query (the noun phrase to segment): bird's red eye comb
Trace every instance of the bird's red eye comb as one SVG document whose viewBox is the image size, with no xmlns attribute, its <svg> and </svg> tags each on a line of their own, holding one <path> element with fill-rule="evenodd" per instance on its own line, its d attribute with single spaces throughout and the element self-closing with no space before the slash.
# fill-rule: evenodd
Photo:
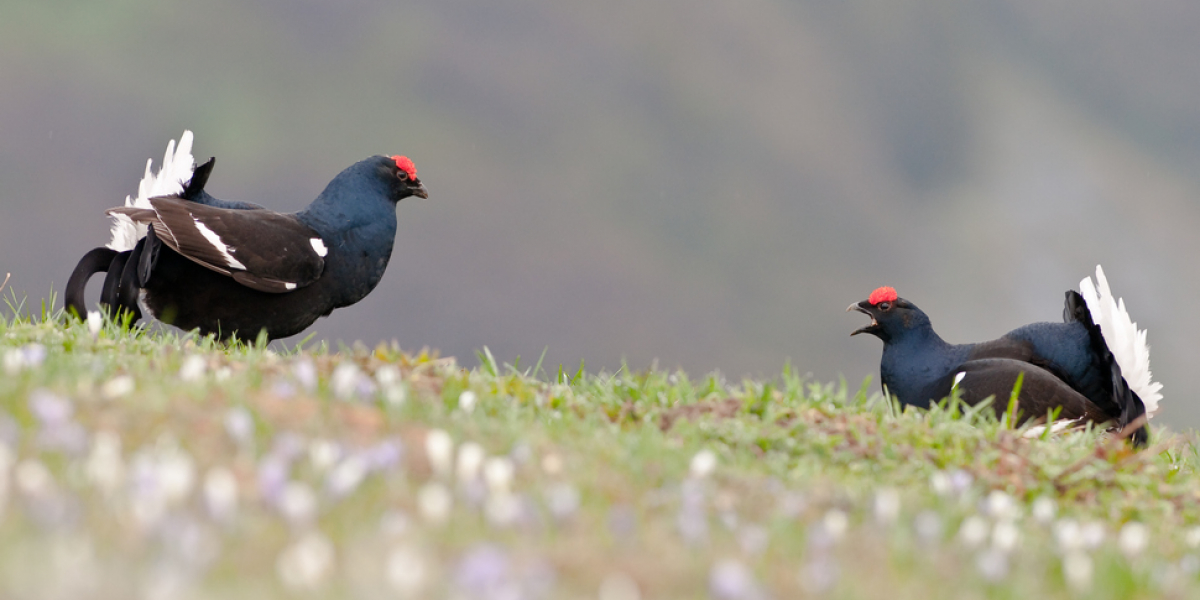
<svg viewBox="0 0 1200 600">
<path fill-rule="evenodd" d="M 869 295 L 868 302 L 872 305 L 877 305 L 882 302 L 893 302 L 899 297 L 893 287 L 884 286 L 876 289 Z"/>
<path fill-rule="evenodd" d="M 415 179 L 417 172 L 415 165 L 410 159 L 404 156 L 394 156 L 390 157 L 395 161 L 397 168 L 398 168 L 406 173 L 410 179 Z"/>
</svg>

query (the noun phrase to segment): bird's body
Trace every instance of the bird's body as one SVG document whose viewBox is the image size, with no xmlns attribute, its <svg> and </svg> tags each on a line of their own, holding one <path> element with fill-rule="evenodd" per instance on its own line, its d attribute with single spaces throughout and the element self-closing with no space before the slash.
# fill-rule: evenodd
<svg viewBox="0 0 1200 600">
<path fill-rule="evenodd" d="M 112 309 L 129 311 L 140 317 L 139 303 L 154 317 L 181 328 L 225 338 L 253 339 L 264 331 L 270 340 L 297 334 L 318 318 L 362 299 L 378 284 L 390 259 L 397 227 L 395 204 L 409 195 L 428 196 L 408 158 L 377 156 L 356 163 L 335 177 L 307 209 L 291 214 L 277 213 L 249 203 L 218 200 L 203 190 L 213 166 L 212 160 L 191 172 L 190 135 L 187 131 L 176 153 L 171 144 L 159 174 L 144 177 L 137 199 L 127 199 L 126 206 L 109 210 L 115 221 L 112 243 L 88 253 L 76 268 L 67 287 L 67 307 L 83 314 L 83 290 L 92 273 L 108 271 L 100 300 Z"/>
<path fill-rule="evenodd" d="M 1005 411 L 1018 376 L 1022 379 L 1018 400 L 1021 420 L 1042 419 L 1055 410 L 1059 419 L 1115 423 L 1118 428 L 1132 427 L 1135 441 L 1145 442 L 1144 416 L 1156 411 L 1161 385 L 1150 381 L 1144 332 L 1139 332 L 1124 311 L 1123 303 L 1113 301 L 1102 271 L 1098 267 L 1099 292 L 1087 278 L 1082 284 L 1084 295 L 1068 291 L 1063 323 L 1036 323 L 1020 327 L 995 340 L 974 344 L 948 344 L 934 330 L 927 315 L 913 304 L 897 296 L 892 288 L 880 288 L 867 300 L 849 307 L 872 316 L 872 324 L 853 333 L 873 333 L 884 342 L 880 373 L 885 390 L 903 404 L 926 408 L 957 390 L 964 401 L 972 406 L 992 396 L 997 414 Z M 1128 345 L 1133 353 L 1117 354 L 1110 348 L 1131 335 L 1142 343 Z M 1122 369 L 1137 375 L 1135 385 L 1125 378 Z M 1109 322 L 1104 329 L 1097 322 Z"/>
</svg>

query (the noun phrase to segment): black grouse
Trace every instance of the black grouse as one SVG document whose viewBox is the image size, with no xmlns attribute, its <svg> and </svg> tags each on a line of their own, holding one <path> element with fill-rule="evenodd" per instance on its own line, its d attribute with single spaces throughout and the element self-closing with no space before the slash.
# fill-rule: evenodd
<svg viewBox="0 0 1200 600">
<path fill-rule="evenodd" d="M 884 341 L 880 375 L 885 392 L 903 404 L 925 408 L 958 390 L 963 401 L 971 406 L 994 396 L 993 407 L 999 415 L 1005 411 L 1019 374 L 1024 373 L 1018 398 L 1019 422 L 1045 418 L 1053 410 L 1058 410 L 1059 427 L 1086 422 L 1106 423 L 1132 437 L 1136 445 L 1145 445 L 1148 434 L 1145 422 L 1157 410 L 1162 384 L 1151 381 L 1146 333 L 1132 322 L 1122 300 L 1114 300 L 1101 267 L 1096 268 L 1096 284 L 1088 277 L 1080 283 L 1081 292 L 1067 291 L 1063 323 L 1036 323 L 1020 327 L 995 340 L 976 344 L 948 344 L 936 334 L 927 315 L 888 286 L 877 289 L 866 299 L 847 308 L 871 316 L 871 323 L 850 334 L 869 333 Z"/>
<path fill-rule="evenodd" d="M 363 299 L 379 282 L 390 258 L 397 229 L 395 203 L 409 196 L 429 197 L 411 160 L 402 156 L 374 156 L 350 166 L 335 177 L 306 209 L 292 214 L 277 213 L 249 203 L 218 200 L 203 190 L 216 159 L 195 168 L 191 154 L 192 134 L 186 130 L 177 150 L 172 139 L 159 172 L 152 175 L 149 161 L 136 198 L 127 198 L 124 206 L 107 211 L 115 219 L 112 242 L 85 254 L 71 275 L 65 292 L 66 308 L 80 316 L 86 313 L 84 293 L 89 278 L 97 272 L 107 272 L 101 292 L 101 303 L 113 315 L 128 311 L 136 322 L 142 315 L 141 307 L 160 320 L 186 330 L 194 329 L 225 339 L 253 340 L 263 331 L 270 340 L 300 333 L 319 317 Z"/>
</svg>

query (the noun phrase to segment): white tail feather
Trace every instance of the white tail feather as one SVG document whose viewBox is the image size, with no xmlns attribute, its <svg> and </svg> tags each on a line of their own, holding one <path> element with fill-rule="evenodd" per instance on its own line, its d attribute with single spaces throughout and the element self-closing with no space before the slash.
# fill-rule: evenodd
<svg viewBox="0 0 1200 600">
<path fill-rule="evenodd" d="M 1158 404 L 1162 397 L 1162 383 L 1152 382 L 1149 361 L 1149 348 L 1146 342 L 1147 330 L 1139 330 L 1128 314 L 1122 298 L 1114 300 L 1102 268 L 1098 265 L 1096 271 L 1096 283 L 1089 277 L 1081 281 L 1080 290 L 1094 322 L 1099 325 L 1105 341 L 1118 364 L 1131 390 L 1139 396 L 1144 404 L 1147 416 L 1152 416 L 1158 409 Z"/>
<path fill-rule="evenodd" d="M 143 177 L 138 186 L 137 198 L 126 196 L 125 207 L 150 208 L 149 198 L 172 195 L 181 193 L 194 172 L 194 160 L 192 155 L 193 133 L 185 129 L 177 148 L 175 140 L 170 141 L 165 152 L 162 166 L 157 173 L 152 173 L 152 159 L 148 159 Z M 113 250 L 122 251 L 132 250 L 138 241 L 147 234 L 147 225 L 135 223 L 126 215 L 113 215 L 112 239 L 107 246 Z"/>
</svg>

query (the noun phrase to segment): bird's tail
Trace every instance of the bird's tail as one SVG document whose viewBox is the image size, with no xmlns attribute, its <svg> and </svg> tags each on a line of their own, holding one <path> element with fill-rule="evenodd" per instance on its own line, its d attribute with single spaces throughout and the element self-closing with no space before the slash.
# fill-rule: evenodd
<svg viewBox="0 0 1200 600">
<path fill-rule="evenodd" d="M 1102 269 L 1097 266 L 1098 288 L 1089 277 L 1080 283 L 1081 292 L 1068 291 L 1064 313 L 1065 321 L 1078 321 L 1088 329 L 1092 350 L 1108 368 L 1112 395 L 1120 411 L 1117 421 L 1118 428 L 1131 436 L 1136 444 L 1144 445 L 1148 438 L 1147 420 L 1157 411 L 1162 384 L 1150 381 L 1149 356 L 1145 330 L 1139 331 L 1130 319 L 1122 301 L 1113 299 Z"/>
<path fill-rule="evenodd" d="M 87 313 L 84 293 L 89 279 L 96 273 L 108 271 L 113 260 L 119 253 L 115 250 L 105 247 L 99 247 L 88 252 L 79 262 L 69 278 L 64 294 L 65 306 L 68 313 L 74 313 L 77 318 L 84 318 Z"/>
<path fill-rule="evenodd" d="M 152 171 L 152 158 L 147 161 L 144 175 L 139 184 L 137 197 L 126 196 L 125 207 L 150 208 L 149 198 L 181 194 L 192 177 L 194 169 L 194 160 L 192 155 L 193 133 L 189 130 L 185 130 L 177 146 L 175 140 L 170 141 L 165 152 L 162 165 L 156 173 Z M 138 241 L 146 235 L 146 225 L 136 223 L 125 215 L 113 215 L 112 238 L 107 247 L 120 252 L 132 250 Z"/>
<path fill-rule="evenodd" d="M 1149 362 L 1149 349 L 1146 330 L 1139 330 L 1128 314 L 1123 299 L 1114 299 L 1102 268 L 1098 265 L 1096 269 L 1096 280 L 1095 285 L 1090 277 L 1081 280 L 1080 289 L 1093 321 L 1099 326 L 1108 347 L 1121 369 L 1130 389 L 1141 398 L 1148 416 L 1157 412 L 1161 394 L 1162 384 L 1152 380 Z"/>
</svg>

